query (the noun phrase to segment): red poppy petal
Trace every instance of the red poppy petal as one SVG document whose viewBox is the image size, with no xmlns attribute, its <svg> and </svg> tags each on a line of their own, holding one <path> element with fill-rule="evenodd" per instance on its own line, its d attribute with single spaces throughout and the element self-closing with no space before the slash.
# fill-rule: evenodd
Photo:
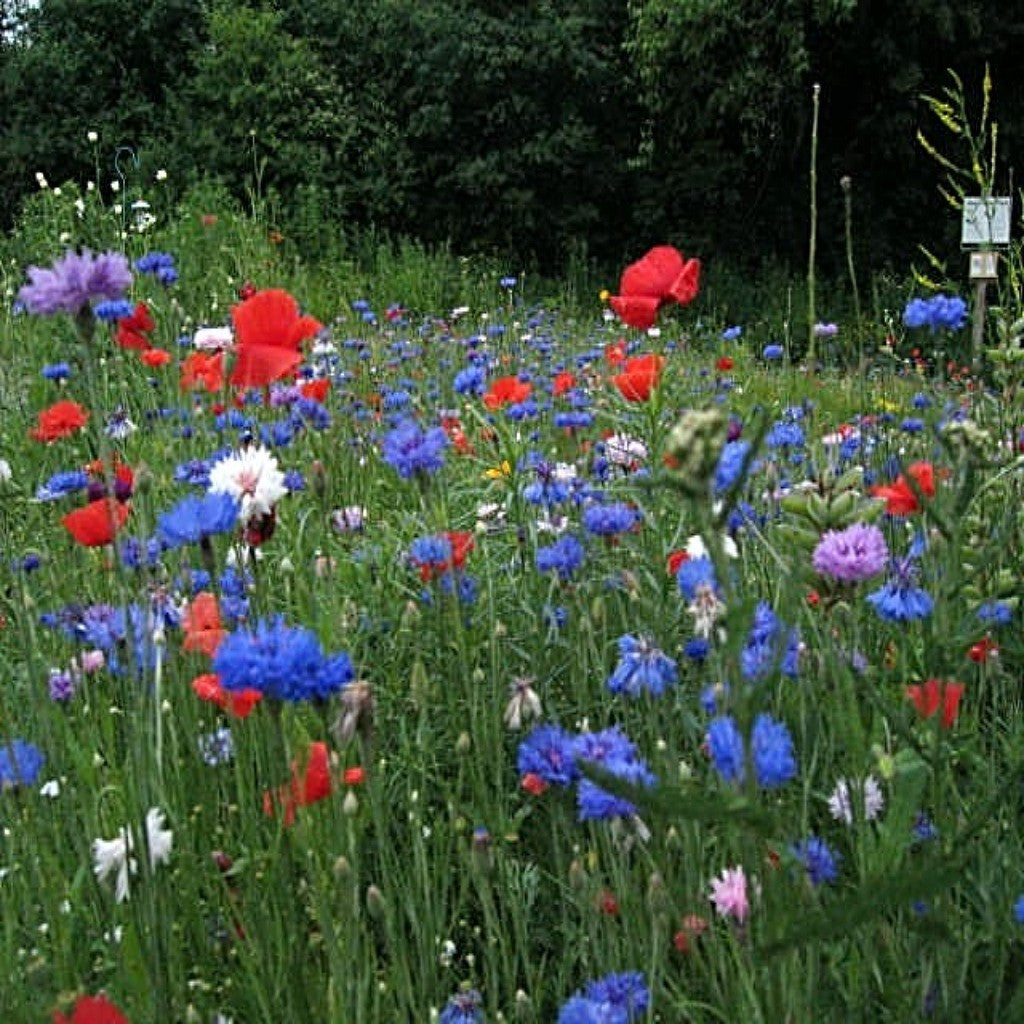
<svg viewBox="0 0 1024 1024">
<path fill-rule="evenodd" d="M 112 542 L 117 531 L 124 525 L 129 511 L 127 506 L 110 498 L 100 498 L 65 515 L 61 521 L 77 543 L 89 547 L 102 546 Z"/>
<path fill-rule="evenodd" d="M 652 297 L 659 300 L 667 295 L 684 267 L 682 255 L 673 246 L 659 246 L 652 249 L 642 258 L 625 269 L 622 275 L 619 292 L 624 296 L 637 297 Z"/>
<path fill-rule="evenodd" d="M 324 742 L 315 742 L 310 744 L 309 759 L 306 766 L 301 803 L 308 804 L 319 800 L 331 795 L 332 785 L 327 747 Z"/>
<path fill-rule="evenodd" d="M 292 336 L 296 322 L 299 318 L 297 301 L 287 292 L 280 289 L 270 289 L 259 292 L 231 309 L 237 343 L 243 347 L 247 346 L 298 347 L 298 341 L 293 341 Z"/>
<path fill-rule="evenodd" d="M 695 299 L 699 290 L 699 281 L 701 265 L 699 260 L 692 258 L 687 261 L 667 292 L 668 295 L 681 305 L 687 305 Z"/>
<path fill-rule="evenodd" d="M 230 383 L 236 387 L 250 387 L 261 388 L 292 373 L 303 360 L 302 354 L 298 351 L 271 345 L 244 345 L 237 350 L 236 361 L 231 374 Z"/>
<path fill-rule="evenodd" d="M 653 326 L 656 321 L 659 300 L 653 297 L 631 296 L 623 295 L 610 297 L 609 302 L 610 306 L 623 322 L 636 329 L 645 330 Z"/>
</svg>

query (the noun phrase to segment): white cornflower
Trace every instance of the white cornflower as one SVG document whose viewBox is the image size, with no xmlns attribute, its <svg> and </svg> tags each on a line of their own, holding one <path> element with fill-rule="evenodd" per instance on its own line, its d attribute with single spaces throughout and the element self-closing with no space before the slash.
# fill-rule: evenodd
<svg viewBox="0 0 1024 1024">
<path fill-rule="evenodd" d="M 230 327 L 224 326 L 220 327 L 204 327 L 197 330 L 193 336 L 193 345 L 196 349 L 206 351 L 217 351 L 231 347 L 233 343 L 233 334 Z"/>
<path fill-rule="evenodd" d="M 159 808 L 153 807 L 147 812 L 146 819 L 147 841 L 149 852 L 151 870 L 155 870 L 158 864 L 166 863 L 169 859 L 173 843 L 173 832 L 165 827 L 166 823 L 165 813 Z"/>
<path fill-rule="evenodd" d="M 239 523 L 244 529 L 254 520 L 271 514 L 276 504 L 288 491 L 275 456 L 266 448 L 262 445 L 250 447 L 226 457 L 212 467 L 209 474 L 209 493 L 224 493 L 233 496 L 240 504 Z"/>
<path fill-rule="evenodd" d="M 644 442 L 624 434 L 614 434 L 605 439 L 605 453 L 609 462 L 615 465 L 627 467 L 632 467 L 643 462 L 647 459 L 648 451 Z"/>
<path fill-rule="evenodd" d="M 845 778 L 840 778 L 828 800 L 829 810 L 835 820 L 840 821 L 849 826 L 853 824 L 854 814 L 850 785 Z M 884 808 L 885 801 L 879 782 L 874 776 L 869 774 L 861 785 L 865 821 L 873 821 L 880 816 Z"/>
<path fill-rule="evenodd" d="M 504 713 L 503 718 L 505 725 L 512 730 L 519 730 L 524 722 L 532 718 L 537 719 L 541 716 L 542 710 L 541 700 L 532 687 L 534 681 L 533 677 L 523 676 L 514 678 L 510 687 L 510 699 Z"/>
</svg>

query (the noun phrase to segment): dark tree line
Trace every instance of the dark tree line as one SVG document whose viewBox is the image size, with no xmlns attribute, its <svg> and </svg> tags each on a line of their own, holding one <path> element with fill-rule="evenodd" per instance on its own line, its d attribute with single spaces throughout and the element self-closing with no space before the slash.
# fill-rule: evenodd
<svg viewBox="0 0 1024 1024">
<path fill-rule="evenodd" d="M 1016 70 L 1024 36 L 1023 5 L 1002 0 L 397 0 L 41 0 L 0 2 L 0 210 L 8 227 L 40 170 L 53 182 L 94 177 L 96 156 L 85 140 L 87 130 L 99 133 L 99 159 L 109 168 L 117 145 L 133 144 L 148 170 L 166 166 L 176 188 L 205 177 L 221 179 L 241 197 L 254 188 L 279 197 L 282 216 L 306 217 L 295 236 L 310 238 L 310 210 L 325 221 L 452 243 L 458 251 L 495 250 L 554 269 L 573 251 L 613 262 L 660 240 L 750 263 L 770 258 L 800 264 L 806 248 L 812 82 L 822 84 L 818 177 L 823 263 L 839 265 L 842 246 L 841 175 L 853 177 L 858 250 L 872 264 L 908 262 L 920 242 L 940 247 L 955 235 L 955 218 L 936 194 L 937 171 L 914 137 L 928 116 L 919 94 L 939 92 L 953 68 L 978 92 L 986 62 L 991 66 L 1004 174 L 1024 136 L 1024 79 Z"/>
</svg>

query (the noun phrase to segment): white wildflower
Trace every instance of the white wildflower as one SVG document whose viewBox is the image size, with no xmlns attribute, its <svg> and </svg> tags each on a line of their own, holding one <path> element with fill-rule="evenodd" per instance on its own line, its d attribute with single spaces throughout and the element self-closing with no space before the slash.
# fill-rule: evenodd
<svg viewBox="0 0 1024 1024">
<path fill-rule="evenodd" d="M 266 448 L 262 445 L 250 447 L 222 459 L 211 468 L 209 475 L 209 493 L 223 493 L 231 495 L 240 504 L 239 523 L 244 529 L 254 520 L 271 514 L 276 504 L 288 491 L 275 456 Z"/>
</svg>

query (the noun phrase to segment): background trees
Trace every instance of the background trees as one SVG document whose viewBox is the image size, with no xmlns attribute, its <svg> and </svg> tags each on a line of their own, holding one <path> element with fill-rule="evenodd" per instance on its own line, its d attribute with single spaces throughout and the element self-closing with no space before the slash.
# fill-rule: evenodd
<svg viewBox="0 0 1024 1024">
<path fill-rule="evenodd" d="M 824 264 L 841 252 L 841 175 L 853 176 L 858 244 L 876 262 L 908 260 L 920 242 L 940 247 L 955 236 L 956 219 L 935 194 L 935 171 L 914 138 L 926 116 L 918 94 L 938 91 L 953 67 L 971 88 L 991 64 L 1004 172 L 1024 132 L 1024 81 L 1013 71 L 1013 55 L 1024 41 L 1024 22 L 998 0 L 547 0 L 278 0 L 261 3 L 182 0 L 9 0 L 0 6 L 0 210 L 8 225 L 39 170 L 53 183 L 96 176 L 95 156 L 108 174 L 116 145 L 131 144 L 142 154 L 144 173 L 166 165 L 176 186 L 207 176 L 222 179 L 237 194 L 277 195 L 284 228 L 312 245 L 320 228 L 372 227 L 458 248 L 497 251 L 553 269 L 585 244 L 589 255 L 615 263 L 649 242 L 665 240 L 739 261 L 804 259 L 811 83 L 823 85 L 819 173 Z M 84 142 L 88 129 L 101 135 L 97 155 Z"/>
</svg>

